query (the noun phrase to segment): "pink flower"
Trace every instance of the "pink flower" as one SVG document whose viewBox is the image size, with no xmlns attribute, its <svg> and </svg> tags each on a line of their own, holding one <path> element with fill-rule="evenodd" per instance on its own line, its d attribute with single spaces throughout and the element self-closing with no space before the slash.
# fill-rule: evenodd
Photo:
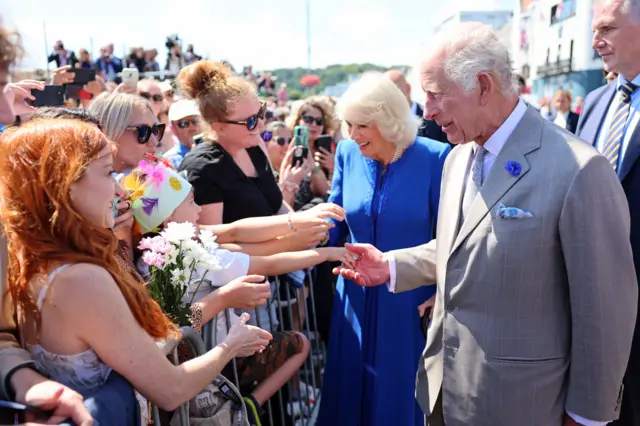
<svg viewBox="0 0 640 426">
<path fill-rule="evenodd" d="M 142 257 L 143 262 L 150 266 L 156 267 L 161 270 L 166 262 L 165 257 L 161 254 L 153 251 L 145 251 Z"/>
<path fill-rule="evenodd" d="M 173 248 L 172 245 L 161 236 L 156 236 L 151 239 L 149 249 L 157 253 L 165 255 L 171 252 Z"/>
<path fill-rule="evenodd" d="M 152 238 L 146 237 L 148 238 L 143 238 L 140 242 L 138 248 L 139 249 L 143 251 L 146 250 L 151 250 L 151 244 Z"/>
</svg>

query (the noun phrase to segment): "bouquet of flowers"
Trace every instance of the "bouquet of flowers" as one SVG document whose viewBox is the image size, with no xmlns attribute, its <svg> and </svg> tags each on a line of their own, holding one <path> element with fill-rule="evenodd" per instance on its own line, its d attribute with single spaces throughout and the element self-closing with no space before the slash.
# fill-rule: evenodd
<svg viewBox="0 0 640 426">
<path fill-rule="evenodd" d="M 140 242 L 139 249 L 143 250 L 142 261 L 150 268 L 150 280 L 147 288 L 151 296 L 160 306 L 168 317 L 179 326 L 190 325 L 190 307 L 194 297 L 186 304 L 183 299 L 189 285 L 197 281 L 197 287 L 193 294 L 195 295 L 206 276 L 208 271 L 220 269 L 220 264 L 216 252 L 218 246 L 215 241 L 216 237 L 209 231 L 201 230 L 196 240 L 196 230 L 193 224 L 171 222 L 158 236 L 145 238 Z"/>
</svg>

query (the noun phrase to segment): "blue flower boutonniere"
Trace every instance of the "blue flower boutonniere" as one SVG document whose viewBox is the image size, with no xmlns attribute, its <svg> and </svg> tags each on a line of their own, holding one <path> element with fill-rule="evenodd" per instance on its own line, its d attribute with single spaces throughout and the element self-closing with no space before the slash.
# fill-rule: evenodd
<svg viewBox="0 0 640 426">
<path fill-rule="evenodd" d="M 505 170 L 512 176 L 518 176 L 521 172 L 521 164 L 515 161 L 507 161 L 505 164 Z"/>
</svg>

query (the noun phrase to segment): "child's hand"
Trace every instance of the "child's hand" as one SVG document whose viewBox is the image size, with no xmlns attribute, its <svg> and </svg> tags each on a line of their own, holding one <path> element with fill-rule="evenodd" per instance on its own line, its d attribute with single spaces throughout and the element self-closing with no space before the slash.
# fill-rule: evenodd
<svg viewBox="0 0 640 426">
<path fill-rule="evenodd" d="M 327 261 L 331 261 L 342 262 L 346 266 L 350 268 L 355 268 L 356 264 L 356 260 L 350 252 L 343 247 L 330 247 L 318 249 L 327 251 Z"/>
</svg>

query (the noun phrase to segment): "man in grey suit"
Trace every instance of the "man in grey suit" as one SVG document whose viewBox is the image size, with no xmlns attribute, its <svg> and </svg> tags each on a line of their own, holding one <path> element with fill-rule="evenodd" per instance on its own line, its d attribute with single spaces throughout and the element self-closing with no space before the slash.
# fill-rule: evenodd
<svg viewBox="0 0 640 426">
<path fill-rule="evenodd" d="M 371 245 L 348 245 L 357 261 L 353 270 L 343 266 L 333 271 L 366 286 L 388 283 L 390 291 L 403 292 L 430 281 L 438 284 L 425 352 L 418 370 L 416 396 L 431 425 L 464 426 L 518 426 L 603 425 L 618 417 L 622 391 L 622 381 L 629 354 L 636 315 L 638 289 L 629 238 L 629 209 L 621 186 L 608 161 L 592 147 L 547 120 L 517 97 L 512 82 L 509 54 L 488 25 L 467 22 L 454 27 L 432 43 L 433 50 L 421 65 L 421 85 L 426 94 L 426 115 L 442 126 L 450 141 L 457 145 L 445 162 L 436 239 L 425 245 L 383 254 Z"/>
</svg>

